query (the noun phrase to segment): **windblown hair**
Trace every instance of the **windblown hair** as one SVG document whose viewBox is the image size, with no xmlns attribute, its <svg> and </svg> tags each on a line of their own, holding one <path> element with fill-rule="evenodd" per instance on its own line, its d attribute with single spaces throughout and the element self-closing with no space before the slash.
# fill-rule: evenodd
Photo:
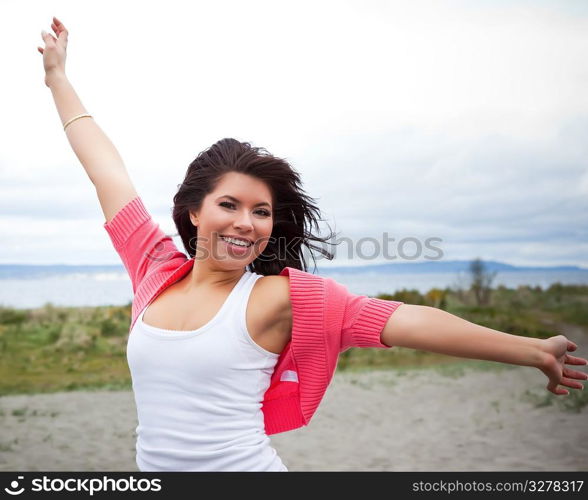
<svg viewBox="0 0 588 500">
<path fill-rule="evenodd" d="M 312 233 L 313 226 L 319 232 L 318 221 L 322 221 L 320 210 L 314 203 L 314 199 L 308 196 L 302 189 L 300 176 L 286 160 L 271 155 L 265 148 L 253 147 L 250 143 L 237 141 L 231 137 L 220 140 L 207 149 L 201 152 L 189 166 L 182 184 L 178 185 L 178 190 L 174 198 L 173 219 L 184 246 L 190 257 L 194 257 L 196 249 L 197 229 L 190 221 L 189 211 L 199 211 L 205 196 L 212 192 L 226 173 L 235 172 L 246 174 L 266 183 L 272 193 L 273 205 L 273 226 L 271 238 L 263 252 L 248 266 L 250 271 L 265 275 L 277 275 L 285 266 L 307 271 L 303 253 L 303 244 L 309 249 L 316 269 L 316 260 L 311 250 L 316 250 L 329 260 L 333 260 L 333 254 L 320 246 L 315 246 L 312 242 L 326 243 L 334 236 L 329 227 L 330 234 L 324 238 Z"/>
</svg>

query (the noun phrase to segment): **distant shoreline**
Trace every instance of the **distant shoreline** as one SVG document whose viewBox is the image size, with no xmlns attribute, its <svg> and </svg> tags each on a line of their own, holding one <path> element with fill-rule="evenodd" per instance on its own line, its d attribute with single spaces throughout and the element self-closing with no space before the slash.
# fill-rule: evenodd
<svg viewBox="0 0 588 500">
<path fill-rule="evenodd" d="M 50 272 L 8 277 L 0 281 L 0 306 L 22 309 L 36 308 L 48 303 L 61 307 L 92 307 L 127 304 L 133 300 L 132 286 L 126 270 L 114 266 L 115 272 L 110 271 L 101 266 L 100 272 L 80 271 L 56 274 Z M 339 272 L 335 270 L 323 271 L 320 275 L 334 280 L 347 287 L 350 292 L 361 295 L 376 296 L 382 294 L 392 294 L 402 290 L 416 290 L 423 294 L 435 289 L 469 289 L 471 277 L 468 273 L 446 272 L 429 273 L 425 272 Z M 538 287 L 545 290 L 557 282 L 563 285 L 588 286 L 588 271 L 526 271 L 514 271 L 498 272 L 490 285 L 493 290 L 503 287 L 516 290 L 519 286 Z"/>
<path fill-rule="evenodd" d="M 316 274 L 326 275 L 333 274 L 358 274 L 373 273 L 394 275 L 399 274 L 458 273 L 468 273 L 470 261 L 460 260 L 451 261 L 410 262 L 396 263 L 383 263 L 357 266 L 357 265 L 341 266 L 329 265 L 323 266 L 317 265 Z M 125 267 L 120 264 L 114 265 L 78 265 L 56 264 L 39 265 L 6 263 L 0 265 L 0 279 L 28 279 L 79 273 L 126 273 Z M 571 272 L 588 273 L 588 268 L 572 265 L 548 266 L 518 266 L 496 261 L 483 261 L 488 272 L 508 273 L 527 272 Z M 314 265 L 311 261 L 308 266 L 309 272 L 314 273 Z"/>
</svg>

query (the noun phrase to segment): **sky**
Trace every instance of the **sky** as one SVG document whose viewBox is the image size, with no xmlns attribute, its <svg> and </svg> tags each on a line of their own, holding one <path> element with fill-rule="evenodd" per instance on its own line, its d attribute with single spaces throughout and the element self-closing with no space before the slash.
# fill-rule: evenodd
<svg viewBox="0 0 588 500">
<path fill-rule="evenodd" d="M 167 235 L 176 233 L 171 214 L 174 193 L 196 155 L 224 136 L 247 141 L 289 161 L 302 177 L 306 193 L 315 199 L 327 224 L 349 243 L 338 246 L 334 262 L 319 259 L 320 266 L 482 258 L 518 265 L 588 265 L 588 1 L 456 1 L 236 1 L 28 1 L 0 0 L 4 34 L 0 134 L 0 264 L 117 264 L 121 263 L 103 226 L 104 219 L 94 188 L 66 139 L 50 91 L 44 83 L 41 30 L 49 31 L 53 15 L 62 21 L 69 32 L 66 73 L 87 110 L 115 144 L 147 209 Z M 428 251 L 426 241 L 432 238 L 438 251 Z M 383 254 L 385 233 L 388 239 L 386 258 Z"/>
</svg>

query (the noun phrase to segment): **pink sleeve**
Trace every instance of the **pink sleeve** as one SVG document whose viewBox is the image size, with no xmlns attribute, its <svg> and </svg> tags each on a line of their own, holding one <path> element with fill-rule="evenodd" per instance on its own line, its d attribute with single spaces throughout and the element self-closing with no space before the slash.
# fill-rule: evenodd
<svg viewBox="0 0 588 500">
<path fill-rule="evenodd" d="M 145 276 L 161 266 L 165 262 L 176 257 L 186 258 L 185 254 L 179 252 L 171 237 L 167 236 L 155 222 L 147 211 L 140 197 L 137 197 L 124 206 L 109 222 L 103 224 L 131 279 L 134 293 L 138 285 Z"/>
<path fill-rule="evenodd" d="M 342 329 L 342 338 L 341 350 L 343 351 L 351 347 L 366 347 L 391 348 L 381 342 L 381 333 L 388 319 L 403 302 L 393 301 L 367 297 L 364 295 L 356 295 L 347 291 L 347 297 Z"/>
</svg>

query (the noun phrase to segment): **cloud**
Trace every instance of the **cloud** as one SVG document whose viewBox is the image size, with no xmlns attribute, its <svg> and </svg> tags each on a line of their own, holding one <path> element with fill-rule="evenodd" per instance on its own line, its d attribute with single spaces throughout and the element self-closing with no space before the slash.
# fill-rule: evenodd
<svg viewBox="0 0 588 500">
<path fill-rule="evenodd" d="M 0 226 L 4 235 L 0 262 L 28 262 L 43 254 L 46 263 L 66 256 L 80 263 L 115 263 L 119 261 L 101 227 L 103 220 L 94 189 L 65 137 L 49 89 L 44 86 L 39 33 L 56 14 L 70 29 L 67 73 L 87 109 L 116 146 L 146 206 L 168 231 L 173 231 L 170 211 L 176 187 L 196 154 L 224 136 L 249 141 L 291 161 L 331 222 L 353 237 L 391 232 L 404 235 L 443 236 L 448 247 L 467 258 L 482 249 L 499 260 L 573 259 L 567 263 L 585 263 L 588 180 L 588 106 L 587 83 L 588 11 L 583 2 L 423 1 L 276 2 L 200 2 L 103 2 L 100 9 L 89 10 L 77 2 L 63 1 L 56 6 L 40 2 L 0 3 L 0 15 L 15 20 L 5 28 L 5 36 L 14 42 L 4 61 L 19 77 L 5 79 L 0 102 L 3 112 L 0 132 L 5 139 L 0 156 Z M 32 228 L 45 225 L 54 229 L 54 241 L 39 243 Z"/>
</svg>

